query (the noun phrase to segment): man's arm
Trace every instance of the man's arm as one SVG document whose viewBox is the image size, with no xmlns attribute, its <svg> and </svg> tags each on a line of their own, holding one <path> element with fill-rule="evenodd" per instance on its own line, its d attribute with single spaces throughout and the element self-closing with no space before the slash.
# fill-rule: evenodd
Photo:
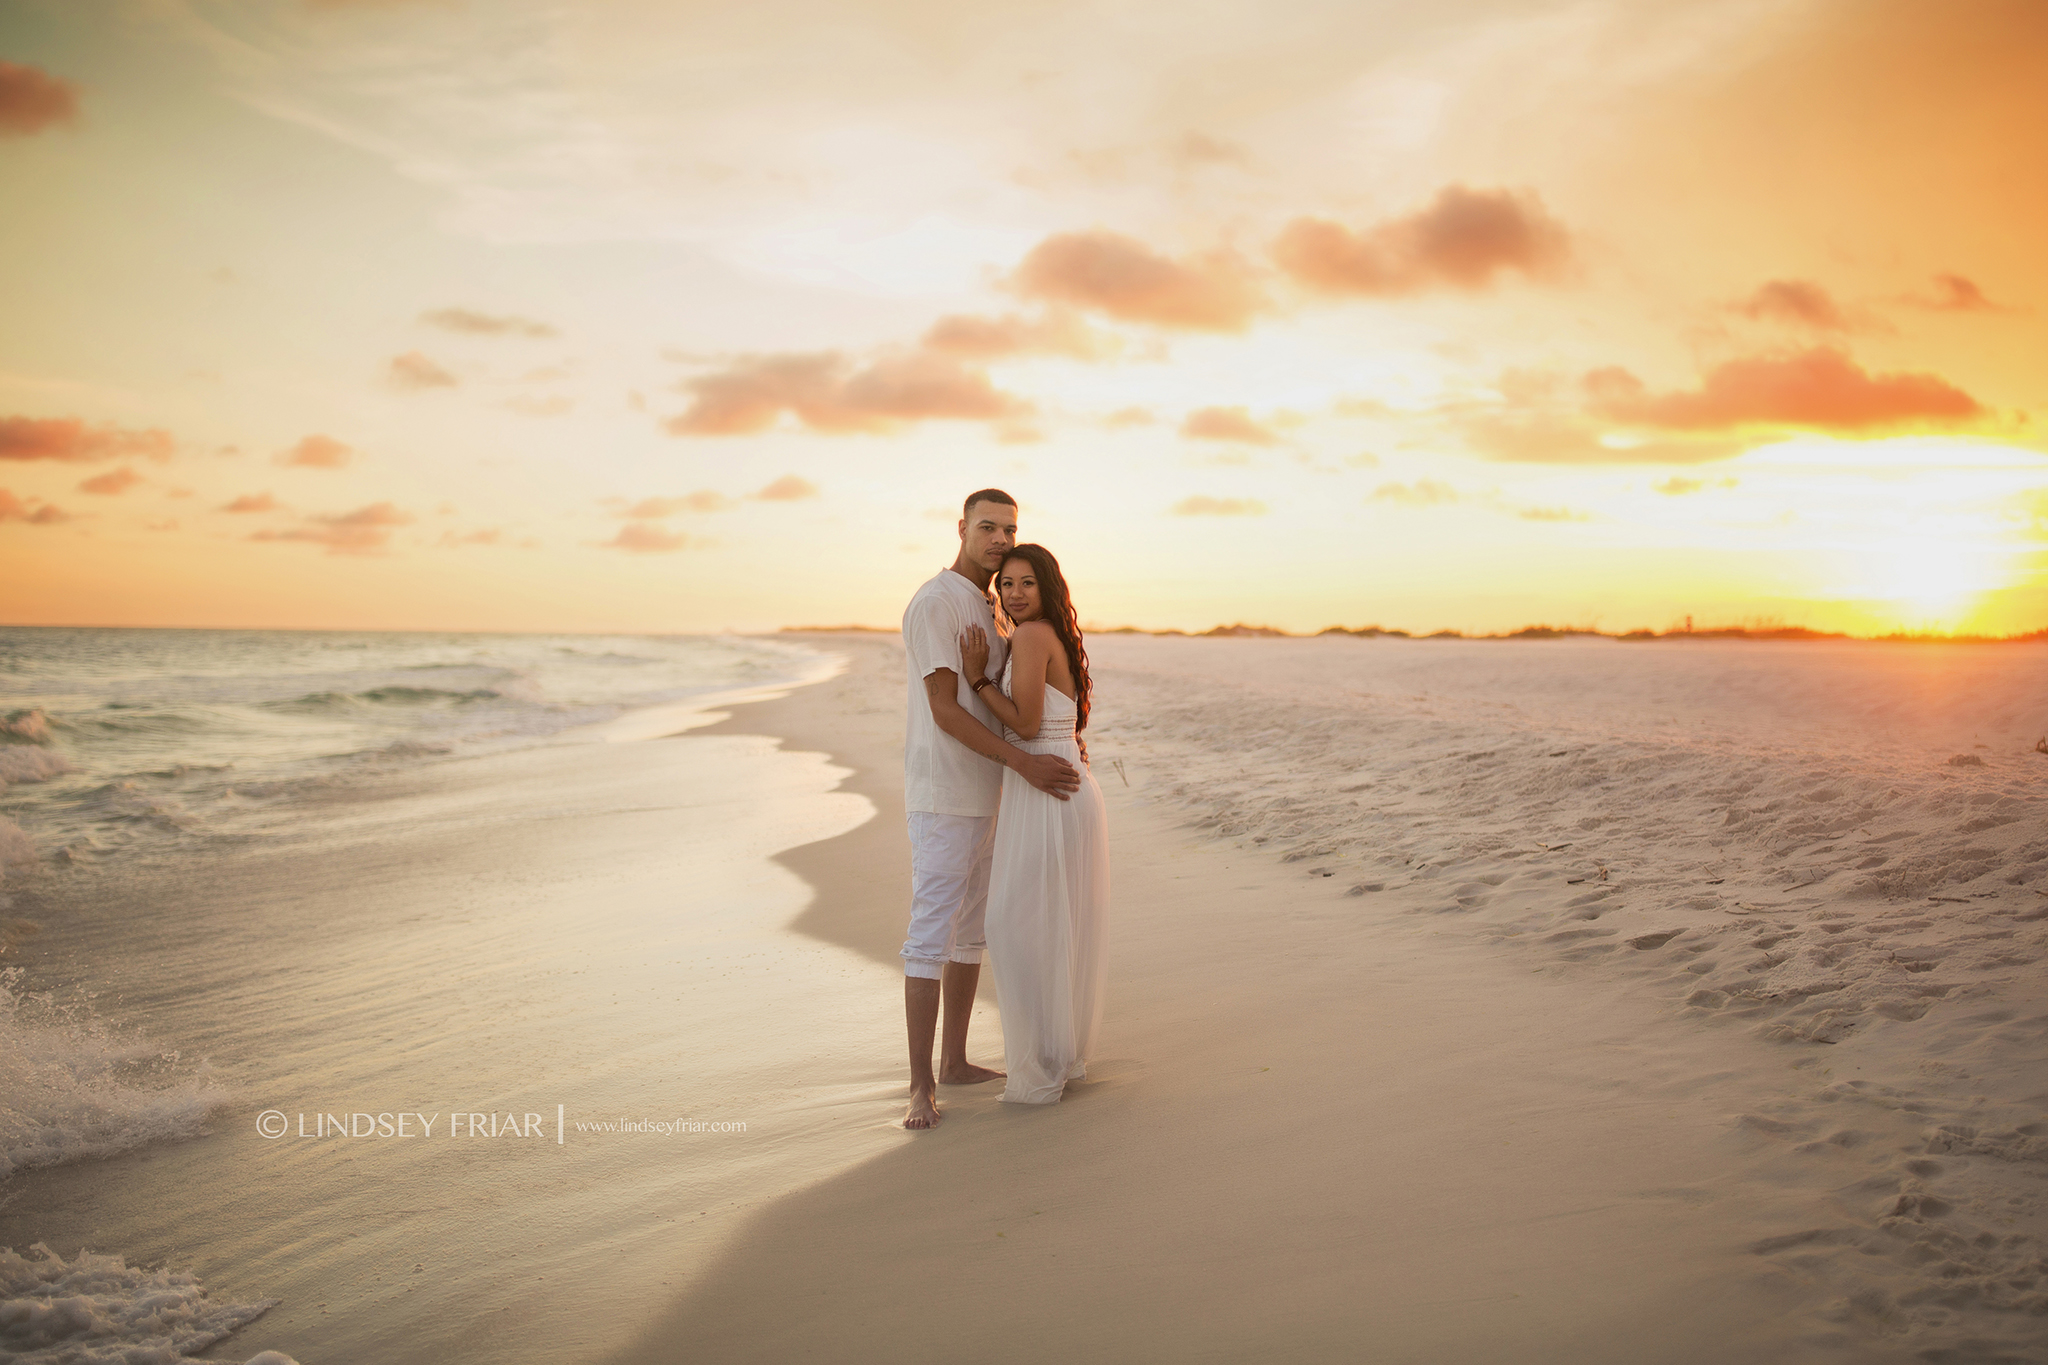
<svg viewBox="0 0 2048 1365">
<path fill-rule="evenodd" d="M 951 669 L 939 668 L 925 676 L 925 688 L 935 723 L 942 732 L 979 754 L 1019 773 L 1032 786 L 1063 801 L 1079 788 L 1079 772 L 1057 755 L 1027 753 L 1001 739 L 961 706 L 957 698 L 958 677 Z"/>
</svg>

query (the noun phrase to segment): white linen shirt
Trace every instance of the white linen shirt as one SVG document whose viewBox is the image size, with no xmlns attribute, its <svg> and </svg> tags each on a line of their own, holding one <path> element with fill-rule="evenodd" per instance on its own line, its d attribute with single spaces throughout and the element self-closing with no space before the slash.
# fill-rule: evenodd
<svg viewBox="0 0 2048 1365">
<path fill-rule="evenodd" d="M 948 567 L 920 587 L 911 600 L 901 622 L 908 678 L 905 742 L 905 811 L 974 816 L 995 816 L 999 802 L 1004 768 L 941 731 L 933 717 L 924 679 L 937 669 L 950 669 L 956 674 L 958 701 L 971 717 L 999 736 L 999 724 L 972 687 L 961 660 L 960 637 L 969 626 L 979 625 L 991 644 L 986 674 L 999 680 L 1007 659 L 1008 642 L 997 634 L 989 599 L 968 580 Z"/>
</svg>

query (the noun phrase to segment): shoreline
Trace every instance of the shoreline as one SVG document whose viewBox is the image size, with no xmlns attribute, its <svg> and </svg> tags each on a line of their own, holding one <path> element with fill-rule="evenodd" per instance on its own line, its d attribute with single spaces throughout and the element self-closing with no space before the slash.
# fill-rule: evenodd
<svg viewBox="0 0 2048 1365">
<path fill-rule="evenodd" d="M 781 696 L 720 706 L 725 718 L 683 732 L 690 737 L 767 736 L 776 740 L 781 751 L 821 753 L 832 767 L 848 770 L 834 790 L 864 798 L 876 813 L 853 829 L 825 841 L 797 846 L 774 855 L 772 861 L 798 875 L 813 892 L 810 903 L 787 927 L 898 970 L 907 913 L 910 870 L 901 776 L 900 711 L 874 707 L 866 697 L 874 661 L 848 658 L 848 666 L 827 679 L 795 688 Z M 852 886 L 835 871 L 850 861 L 873 872 Z M 799 640 L 826 653 L 844 652 L 843 646 L 827 638 Z M 894 682 L 902 682 L 899 657 Z"/>
<path fill-rule="evenodd" d="M 1815 1095 L 1814 1059 L 1705 1017 L 1672 1018 L 1665 981 L 1601 971 L 1599 928 L 1559 931 L 1565 949 L 1532 959 L 1523 945 L 1440 918 L 1446 889 L 1427 880 L 1359 892 L 1322 866 L 1208 831 L 1172 788 L 1178 758 L 1123 704 L 1096 730 L 1097 772 L 1109 802 L 1116 895 L 1104 1053 L 1061 1105 L 1023 1114 L 983 1087 L 942 1089 L 946 1121 L 815 1185 L 770 1200 L 631 1346 L 604 1357 L 621 1365 L 708 1353 L 739 1360 L 930 1360 L 1372 1358 L 1377 1362 L 1507 1359 L 1588 1365 L 1907 1362 L 1938 1340 L 1940 1310 L 1905 1334 L 1854 1306 L 1916 1304 L 1915 1237 L 1943 1235 L 1910 1212 L 1874 1236 L 1906 1257 L 1869 1265 L 1860 1204 L 1930 1186 L 1885 1153 L 1924 1151 L 1918 1109 L 1903 1096 L 1828 1116 L 1838 1094 Z M 892 748 L 902 677 L 878 678 L 901 653 L 893 637 L 818 633 L 817 644 L 855 656 L 839 680 L 727 716 L 715 729 L 826 751 L 878 813 L 858 830 L 777 856 L 815 888 L 794 929 L 894 964 L 908 872 Z M 909 1329 L 928 1319 L 933 1285 L 995 1286 L 995 1308 L 979 1327 Z M 985 990 L 969 1052 L 991 1050 Z M 2027 1318 L 1995 1317 L 2003 1332 L 2025 1332 Z"/>
<path fill-rule="evenodd" d="M 275 1349 L 300 1360 L 584 1359 L 620 1338 L 750 1210 L 894 1141 L 877 1056 L 897 1034 L 856 1016 L 885 975 L 849 952 L 783 931 L 810 893 L 772 854 L 873 822 L 817 753 L 784 753 L 759 736 L 713 736 L 685 746 L 591 735 L 399 771 L 314 815 L 315 839 L 210 859 L 167 875 L 128 876 L 52 904 L 38 975 L 88 981 L 97 1002 L 88 1026 L 184 1055 L 229 1094 L 194 1131 L 17 1172 L 0 1207 L 0 1244 L 122 1256 L 145 1293 L 145 1265 L 196 1277 L 217 1302 L 279 1302 L 205 1354 L 223 1360 Z M 287 1114 L 417 1113 L 442 1119 L 430 1135 L 270 1133 L 256 1123 L 270 1109 Z M 446 1117 L 487 1110 L 489 1142 Z M 540 1115 L 515 1129 L 500 1117 Z"/>
</svg>

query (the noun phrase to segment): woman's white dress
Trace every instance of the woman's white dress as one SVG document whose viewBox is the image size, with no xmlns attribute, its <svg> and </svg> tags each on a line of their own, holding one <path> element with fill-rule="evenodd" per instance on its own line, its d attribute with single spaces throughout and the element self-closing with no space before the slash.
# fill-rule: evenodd
<svg viewBox="0 0 2048 1365">
<path fill-rule="evenodd" d="M 1064 802 L 1035 789 L 1014 771 L 1004 771 L 986 916 L 986 933 L 999 999 L 1008 1077 L 1004 1101 L 1039 1104 L 1058 1102 L 1067 1080 L 1082 1079 L 1101 1013 L 1106 965 L 1106 923 L 1109 889 L 1106 817 L 1100 790 L 1081 757 L 1074 735 L 1077 705 L 1048 684 L 1038 737 L 1026 741 L 1005 727 L 1005 738 L 1026 752 L 1057 755 L 1080 769 L 1082 785 Z M 1011 667 L 1006 666 L 1001 687 L 1013 700 Z"/>
</svg>

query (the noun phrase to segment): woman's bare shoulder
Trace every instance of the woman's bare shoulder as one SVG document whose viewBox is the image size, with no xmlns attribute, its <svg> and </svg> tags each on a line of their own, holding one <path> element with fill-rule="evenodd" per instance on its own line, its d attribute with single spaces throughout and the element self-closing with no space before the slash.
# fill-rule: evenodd
<svg viewBox="0 0 2048 1365">
<path fill-rule="evenodd" d="M 1033 640 L 1057 642 L 1057 633 L 1050 623 L 1041 619 L 1024 622 L 1013 633 L 1013 641 Z"/>
</svg>

